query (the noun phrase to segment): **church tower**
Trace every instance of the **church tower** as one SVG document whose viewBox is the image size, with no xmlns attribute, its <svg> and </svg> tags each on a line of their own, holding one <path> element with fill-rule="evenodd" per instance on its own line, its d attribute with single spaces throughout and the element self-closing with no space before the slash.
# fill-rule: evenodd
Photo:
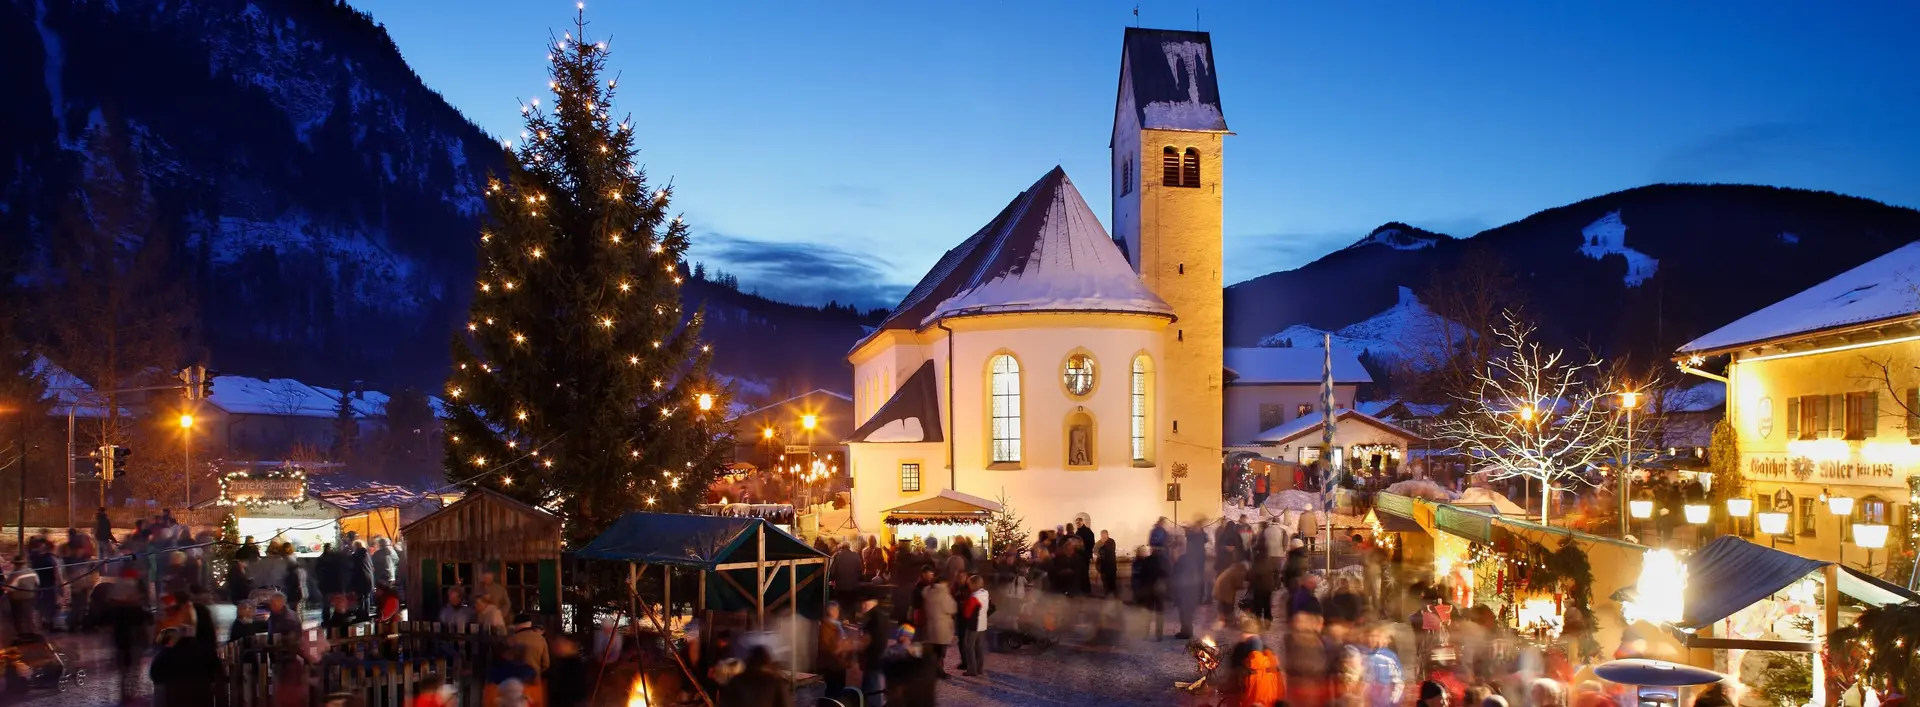
<svg viewBox="0 0 1920 707">
<path fill-rule="evenodd" d="M 1175 465 L 1184 463 L 1189 475 L 1182 481 L 1183 513 L 1217 513 L 1221 489 L 1223 429 L 1224 341 L 1222 220 L 1223 142 L 1228 132 L 1221 106 L 1209 34 L 1202 32 L 1128 28 L 1125 35 L 1111 148 L 1113 237 L 1147 287 L 1173 307 L 1177 320 L 1167 328 L 1163 360 L 1158 362 L 1158 460 L 1168 483 Z"/>
</svg>

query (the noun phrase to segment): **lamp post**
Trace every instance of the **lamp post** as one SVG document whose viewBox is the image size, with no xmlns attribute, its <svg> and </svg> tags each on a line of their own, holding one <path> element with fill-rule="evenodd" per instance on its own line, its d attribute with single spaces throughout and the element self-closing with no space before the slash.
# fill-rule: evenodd
<svg viewBox="0 0 1920 707">
<path fill-rule="evenodd" d="M 1764 511 L 1757 514 L 1757 519 L 1760 532 L 1770 535 L 1770 547 L 1777 548 L 1777 536 L 1786 533 L 1789 517 L 1787 513 L 1776 511 Z"/>
<path fill-rule="evenodd" d="M 181 429 L 184 465 L 185 491 L 185 510 L 192 510 L 191 492 L 192 459 L 191 454 L 191 435 L 195 420 L 191 413 L 182 413 L 179 418 L 178 423 Z"/>
<path fill-rule="evenodd" d="M 1888 536 L 1889 526 L 1884 524 L 1852 524 L 1855 543 L 1868 550 L 1868 560 L 1865 567 L 1868 574 L 1872 574 L 1873 551 L 1884 546 Z"/>
<path fill-rule="evenodd" d="M 1634 411 L 1638 406 L 1640 394 L 1629 390 L 1619 394 L 1621 407 L 1625 410 L 1627 427 L 1626 434 L 1626 451 L 1621 473 L 1618 483 L 1618 494 L 1621 501 L 1619 531 L 1623 537 L 1629 533 L 1628 505 L 1629 501 L 1633 469 L 1633 453 Z"/>
<path fill-rule="evenodd" d="M 1850 497 L 1833 495 L 1826 498 L 1830 514 L 1839 517 L 1837 524 L 1838 535 L 1837 540 L 1838 553 L 1837 558 L 1840 565 L 1845 567 L 1844 554 L 1848 524 L 1847 517 L 1851 516 L 1854 505 L 1854 499 Z"/>
<path fill-rule="evenodd" d="M 1635 499 L 1628 502 L 1629 515 L 1634 520 L 1645 521 L 1652 517 L 1654 506 L 1654 501 L 1646 499 Z M 1628 528 L 1623 526 L 1622 537 L 1626 536 Z"/>
</svg>

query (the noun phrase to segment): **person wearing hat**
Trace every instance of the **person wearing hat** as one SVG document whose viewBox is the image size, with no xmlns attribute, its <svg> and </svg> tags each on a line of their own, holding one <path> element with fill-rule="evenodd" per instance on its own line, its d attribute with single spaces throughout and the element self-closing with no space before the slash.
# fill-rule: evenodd
<svg viewBox="0 0 1920 707">
<path fill-rule="evenodd" d="M 542 630 L 534 626 L 530 617 L 524 613 L 515 615 L 508 641 L 524 648 L 523 659 L 538 675 L 544 675 L 551 666 L 551 662 L 548 643 Z"/>
</svg>

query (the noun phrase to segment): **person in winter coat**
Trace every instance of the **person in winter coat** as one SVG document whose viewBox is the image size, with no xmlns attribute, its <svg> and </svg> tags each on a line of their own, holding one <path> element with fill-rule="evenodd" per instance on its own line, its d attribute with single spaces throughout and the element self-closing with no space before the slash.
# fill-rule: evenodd
<svg viewBox="0 0 1920 707">
<path fill-rule="evenodd" d="M 1399 707 L 1404 693 L 1404 678 L 1400 662 L 1390 646 L 1391 642 L 1390 634 L 1384 628 L 1374 628 L 1367 639 L 1371 650 L 1364 655 L 1362 668 L 1365 702 L 1369 707 Z"/>
<path fill-rule="evenodd" d="M 315 564 L 315 573 L 320 597 L 329 601 L 333 595 L 347 592 L 349 588 L 348 577 L 350 571 L 351 559 L 341 550 L 337 549 L 331 544 L 325 544 Z M 332 608 L 328 608 L 325 613 L 330 616 Z"/>
<path fill-rule="evenodd" d="M 966 676 L 980 676 L 985 674 L 984 664 L 985 648 L 984 636 L 987 630 L 991 605 L 990 595 L 984 579 L 978 575 L 972 575 L 968 581 L 971 592 L 962 606 L 959 619 L 961 655 L 961 663 Z"/>
<path fill-rule="evenodd" d="M 1121 597 L 1117 581 L 1117 547 L 1107 530 L 1101 530 L 1095 548 L 1095 563 L 1106 598 L 1115 599 Z"/>
<path fill-rule="evenodd" d="M 547 686 L 547 706 L 552 707 L 584 707 L 591 697 L 593 677 L 586 658 L 582 655 L 578 644 L 567 636 L 556 636 L 552 642 L 552 654 L 551 665 L 542 677 Z"/>
<path fill-rule="evenodd" d="M 371 553 L 362 540 L 354 540 L 350 551 L 348 563 L 350 571 L 348 585 L 354 597 L 354 604 L 360 613 L 371 613 L 372 608 L 371 603 L 376 585 L 374 575 Z"/>
<path fill-rule="evenodd" d="M 1151 546 L 1143 546 L 1137 550 L 1132 573 L 1132 595 L 1135 603 L 1147 612 L 1147 634 L 1156 642 L 1163 638 L 1165 626 L 1163 592 L 1163 583 L 1165 579 L 1164 559 Z"/>
<path fill-rule="evenodd" d="M 1321 527 L 1320 513 L 1313 510 L 1301 511 L 1296 527 L 1296 538 L 1302 540 L 1307 553 L 1310 554 L 1316 551 L 1317 543 Z"/>
<path fill-rule="evenodd" d="M 375 536 L 374 541 L 374 548 L 370 556 L 372 566 L 374 585 L 397 585 L 398 553 L 393 547 L 391 540 L 383 536 Z"/>
<path fill-rule="evenodd" d="M 919 632 L 920 640 L 937 668 L 941 679 L 950 679 L 951 675 L 946 671 L 945 662 L 948 647 L 955 641 L 955 619 L 958 609 L 949 583 L 944 577 L 936 577 L 932 585 L 922 591 L 923 626 Z"/>
<path fill-rule="evenodd" d="M 1213 586 L 1217 618 L 1226 626 L 1231 627 L 1237 625 L 1237 604 L 1239 593 L 1246 586 L 1247 563 L 1243 561 L 1234 561 L 1221 570 Z"/>
<path fill-rule="evenodd" d="M 857 592 L 862 588 L 865 569 L 859 548 L 852 544 L 842 544 L 832 555 L 829 561 L 829 574 L 834 600 L 844 605 L 851 605 L 857 598 Z"/>
</svg>

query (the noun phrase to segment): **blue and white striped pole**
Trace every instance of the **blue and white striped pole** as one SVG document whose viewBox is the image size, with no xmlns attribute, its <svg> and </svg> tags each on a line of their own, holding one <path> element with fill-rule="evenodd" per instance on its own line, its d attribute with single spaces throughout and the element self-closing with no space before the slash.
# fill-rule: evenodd
<svg viewBox="0 0 1920 707">
<path fill-rule="evenodd" d="M 1333 567 L 1334 546 L 1332 537 L 1331 520 L 1340 469 L 1334 460 L 1335 446 L 1335 408 L 1336 404 L 1331 354 L 1331 334 L 1324 334 L 1323 345 L 1324 351 L 1321 402 L 1323 416 L 1322 453 L 1321 457 L 1324 471 L 1322 478 L 1323 504 L 1323 513 L 1326 531 L 1327 570 L 1330 578 Z"/>
</svg>

